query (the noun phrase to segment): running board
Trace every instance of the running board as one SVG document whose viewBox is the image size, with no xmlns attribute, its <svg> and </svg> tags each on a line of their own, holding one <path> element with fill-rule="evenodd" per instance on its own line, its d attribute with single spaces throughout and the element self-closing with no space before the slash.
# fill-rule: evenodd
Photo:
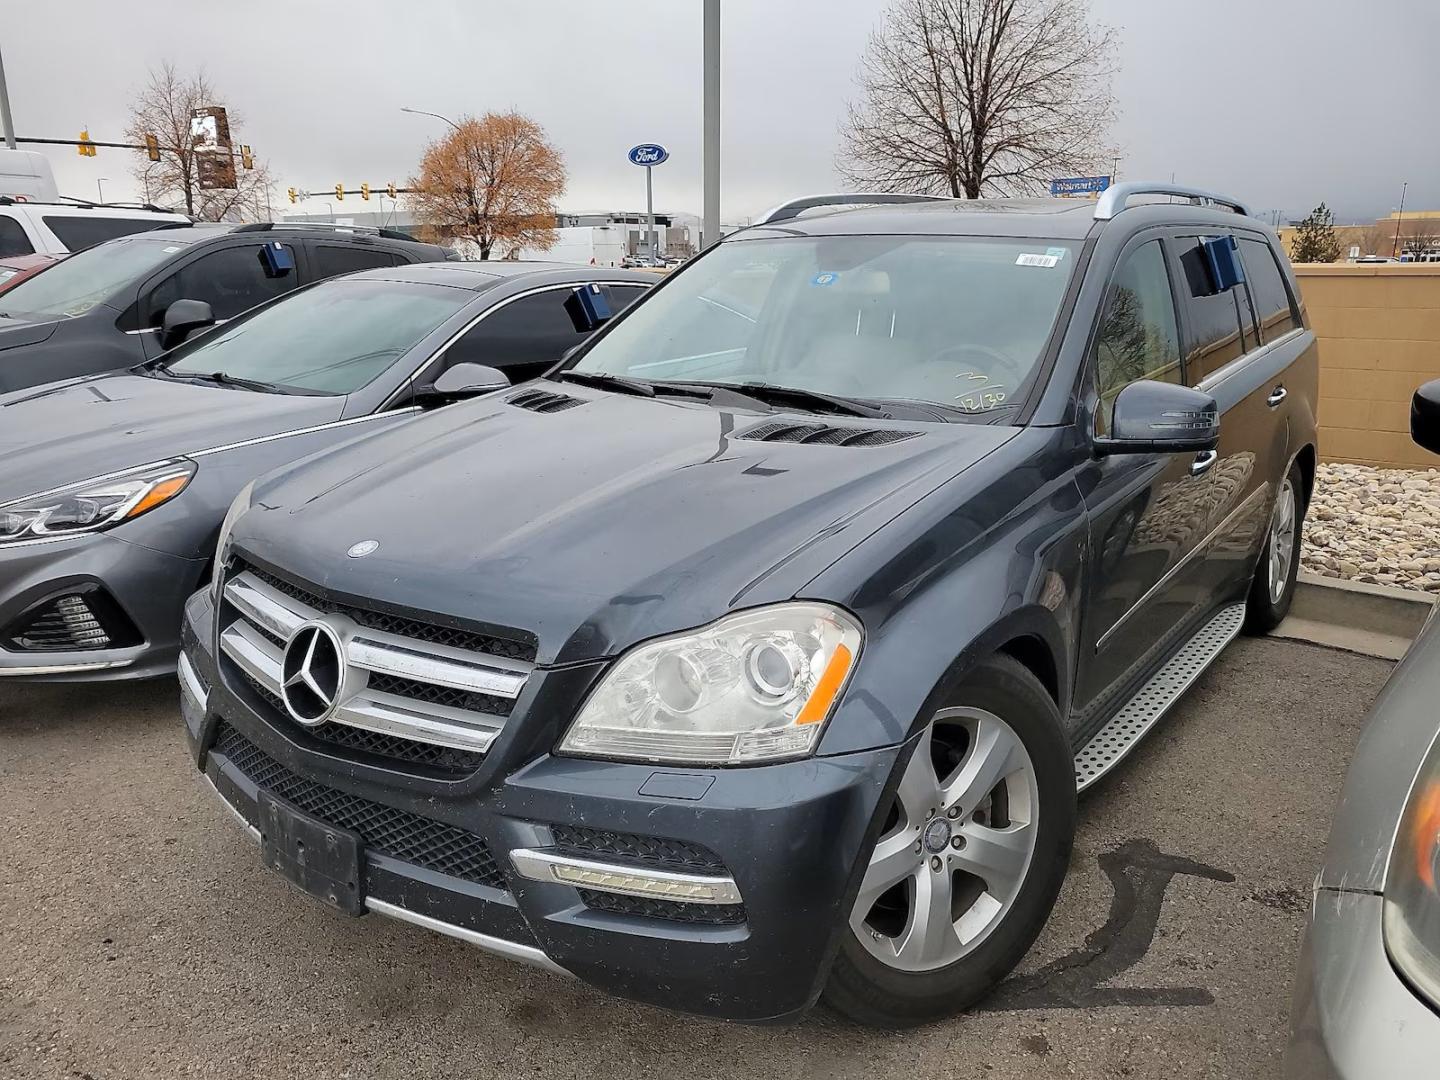
<svg viewBox="0 0 1440 1080">
<path fill-rule="evenodd" d="M 1075 756 L 1076 790 L 1083 791 L 1103 777 L 1133 750 L 1164 714 L 1240 632 L 1245 618 L 1246 604 L 1240 603 L 1224 608 L 1199 630 L 1100 730 Z"/>
</svg>

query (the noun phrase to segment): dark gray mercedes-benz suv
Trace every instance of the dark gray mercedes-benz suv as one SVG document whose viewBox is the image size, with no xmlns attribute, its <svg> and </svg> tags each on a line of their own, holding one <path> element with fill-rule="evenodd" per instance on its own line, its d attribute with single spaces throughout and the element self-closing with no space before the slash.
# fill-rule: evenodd
<svg viewBox="0 0 1440 1080">
<path fill-rule="evenodd" d="M 194 759 L 282 876 L 348 914 L 390 914 L 647 1002 L 753 1021 L 794 1015 L 820 998 L 864 1023 L 901 1026 L 956 1012 L 989 991 L 1024 954 L 1047 918 L 1067 868 L 1079 789 L 1110 771 L 1242 627 L 1271 629 L 1289 607 L 1315 457 L 1316 343 L 1275 236 L 1231 199 L 1171 186 L 1120 185 L 1093 202 L 972 202 L 855 195 L 790 203 L 688 264 L 542 380 L 438 412 L 259 480 L 239 495 L 222 527 L 215 585 L 188 602 L 181 698 Z"/>
</svg>

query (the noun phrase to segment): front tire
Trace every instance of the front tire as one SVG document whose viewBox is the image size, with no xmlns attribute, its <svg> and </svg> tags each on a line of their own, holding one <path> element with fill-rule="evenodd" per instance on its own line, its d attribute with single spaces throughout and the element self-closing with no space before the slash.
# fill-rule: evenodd
<svg viewBox="0 0 1440 1080">
<path fill-rule="evenodd" d="M 948 695 L 949 703 L 930 718 L 902 772 L 892 803 L 872 850 L 823 999 L 831 1007 L 868 1027 L 905 1028 L 957 1014 L 988 993 L 1022 959 L 1048 918 L 1066 873 L 1075 827 L 1076 802 L 1073 759 L 1055 703 L 1033 673 L 1003 654 L 982 662 Z"/>
<path fill-rule="evenodd" d="M 1293 600 L 1298 575 L 1303 521 L 1306 510 L 1303 478 L 1298 464 L 1292 464 L 1280 487 L 1272 513 L 1266 539 L 1247 598 L 1245 629 L 1250 634 L 1265 634 L 1276 628 L 1287 615 Z"/>
</svg>

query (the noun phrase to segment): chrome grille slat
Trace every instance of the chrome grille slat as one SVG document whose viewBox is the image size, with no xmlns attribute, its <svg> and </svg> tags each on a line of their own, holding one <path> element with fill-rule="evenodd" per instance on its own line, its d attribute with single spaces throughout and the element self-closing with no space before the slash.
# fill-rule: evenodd
<svg viewBox="0 0 1440 1080">
<path fill-rule="evenodd" d="M 321 618 L 339 632 L 347 668 L 359 675 L 359 689 L 352 683 L 326 722 L 429 745 L 484 754 L 499 734 L 534 665 L 528 662 L 360 625 L 350 618 L 351 609 L 322 611 L 286 591 L 259 574 L 243 568 L 226 581 L 223 594 L 233 617 L 220 635 L 221 651 L 260 689 L 282 700 L 285 641 L 307 623 Z M 317 593 L 313 603 L 330 603 Z M 382 689 L 367 686 L 372 677 Z M 302 596 L 311 592 L 293 587 Z"/>
</svg>

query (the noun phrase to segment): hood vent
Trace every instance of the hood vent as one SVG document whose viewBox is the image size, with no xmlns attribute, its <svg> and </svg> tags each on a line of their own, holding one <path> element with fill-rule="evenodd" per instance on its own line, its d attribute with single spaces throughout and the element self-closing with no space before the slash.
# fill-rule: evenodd
<svg viewBox="0 0 1440 1080">
<path fill-rule="evenodd" d="M 882 428 L 841 427 L 824 424 L 813 424 L 775 421 L 760 425 L 735 437 L 742 439 L 765 442 L 781 442 L 861 447 L 880 446 L 917 437 L 921 432 Z"/>
<path fill-rule="evenodd" d="M 554 413 L 585 404 L 584 400 L 559 393 L 538 389 L 528 389 L 506 399 L 509 404 L 532 411 L 542 413 Z"/>
</svg>

